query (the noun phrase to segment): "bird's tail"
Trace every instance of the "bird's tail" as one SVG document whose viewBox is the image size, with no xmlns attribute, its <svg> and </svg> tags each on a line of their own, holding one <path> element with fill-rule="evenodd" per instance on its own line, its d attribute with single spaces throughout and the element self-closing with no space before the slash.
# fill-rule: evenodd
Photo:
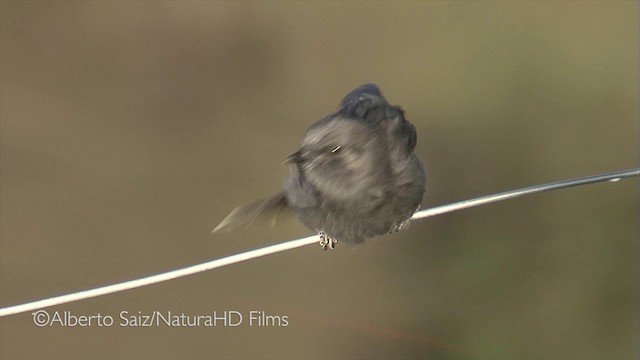
<svg viewBox="0 0 640 360">
<path fill-rule="evenodd" d="M 233 229 L 239 226 L 248 224 L 252 222 L 257 218 L 270 218 L 271 222 L 274 223 L 279 212 L 288 206 L 287 201 L 284 193 L 282 192 L 275 195 L 270 198 L 261 200 L 235 209 L 214 228 L 211 233 L 231 231 Z"/>
</svg>

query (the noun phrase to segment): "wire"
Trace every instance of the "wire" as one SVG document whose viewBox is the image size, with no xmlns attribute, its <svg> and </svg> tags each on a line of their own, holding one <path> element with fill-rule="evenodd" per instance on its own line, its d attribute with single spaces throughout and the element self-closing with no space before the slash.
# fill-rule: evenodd
<svg viewBox="0 0 640 360">
<path fill-rule="evenodd" d="M 261 248 L 196 265 L 142 278 L 97 288 L 13 306 L 5 307 L 0 309 L 0 317 L 72 302 L 145 286 L 201 272 L 268 255 L 293 249 L 318 242 L 318 235 L 307 237 Z M 451 212 L 532 194 L 572 187 L 607 181 L 616 182 L 624 178 L 640 176 L 640 168 L 638 168 L 554 182 L 476 198 L 462 201 L 416 212 L 412 218 L 414 220 L 422 219 Z"/>
</svg>

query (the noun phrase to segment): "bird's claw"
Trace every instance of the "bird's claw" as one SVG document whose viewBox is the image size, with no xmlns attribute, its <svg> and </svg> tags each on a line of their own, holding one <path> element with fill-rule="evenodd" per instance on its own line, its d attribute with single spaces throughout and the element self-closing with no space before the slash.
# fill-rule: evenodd
<svg viewBox="0 0 640 360">
<path fill-rule="evenodd" d="M 331 238 L 321 231 L 319 235 L 320 240 L 319 243 L 322 249 L 326 251 L 329 248 L 333 250 L 338 242 L 338 240 Z"/>
<path fill-rule="evenodd" d="M 395 225 L 389 233 L 397 232 L 402 230 L 408 227 L 411 222 L 411 219 L 408 219 L 404 221 Z"/>
</svg>

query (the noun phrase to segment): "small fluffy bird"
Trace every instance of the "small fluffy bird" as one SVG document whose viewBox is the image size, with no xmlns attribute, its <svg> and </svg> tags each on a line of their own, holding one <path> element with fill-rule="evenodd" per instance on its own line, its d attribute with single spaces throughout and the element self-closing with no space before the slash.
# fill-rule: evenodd
<svg viewBox="0 0 640 360">
<path fill-rule="evenodd" d="M 405 119 L 403 109 L 388 103 L 377 86 L 373 84 L 365 84 L 350 92 L 342 101 L 337 111 L 313 124 L 306 132 L 299 150 L 284 160 L 291 165 L 291 171 L 284 185 L 284 191 L 270 198 L 236 209 L 229 214 L 212 232 L 226 231 L 266 214 L 273 215 L 288 207 L 302 223 L 319 234 L 321 249 L 334 248 L 338 241 L 350 244 L 359 244 L 369 238 L 397 231 L 405 227 L 414 213 L 419 209 L 425 190 L 426 176 L 423 168 L 414 151 L 417 141 L 416 131 L 413 125 Z"/>
</svg>

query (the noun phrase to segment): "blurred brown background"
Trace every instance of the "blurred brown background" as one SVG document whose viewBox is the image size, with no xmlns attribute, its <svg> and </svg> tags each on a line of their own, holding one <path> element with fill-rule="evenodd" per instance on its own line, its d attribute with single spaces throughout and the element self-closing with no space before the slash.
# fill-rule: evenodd
<svg viewBox="0 0 640 360">
<path fill-rule="evenodd" d="M 209 230 L 233 208 L 279 191 L 287 170 L 280 162 L 296 148 L 307 126 L 332 111 L 347 92 L 365 82 L 377 82 L 391 103 L 402 105 L 419 132 L 418 150 L 430 176 L 424 207 L 550 181 L 638 167 L 638 2 L 301 2 L 1 1 L 1 288 L 1 307 L 146 276 L 310 234 L 293 219 L 281 221 L 275 228 L 258 224 L 226 234 L 209 235 Z M 0 355 L 3 359 L 406 358 L 482 359 L 627 359 L 638 358 L 638 181 L 634 179 L 537 195 L 415 222 L 407 231 L 325 253 L 315 245 L 156 285 L 46 309 L 79 315 L 108 314 L 117 320 L 113 327 L 36 328 L 29 313 L 0 319 Z M 200 315 L 228 310 L 288 316 L 288 327 L 119 328 L 120 310 L 136 314 L 157 311 Z"/>
</svg>

